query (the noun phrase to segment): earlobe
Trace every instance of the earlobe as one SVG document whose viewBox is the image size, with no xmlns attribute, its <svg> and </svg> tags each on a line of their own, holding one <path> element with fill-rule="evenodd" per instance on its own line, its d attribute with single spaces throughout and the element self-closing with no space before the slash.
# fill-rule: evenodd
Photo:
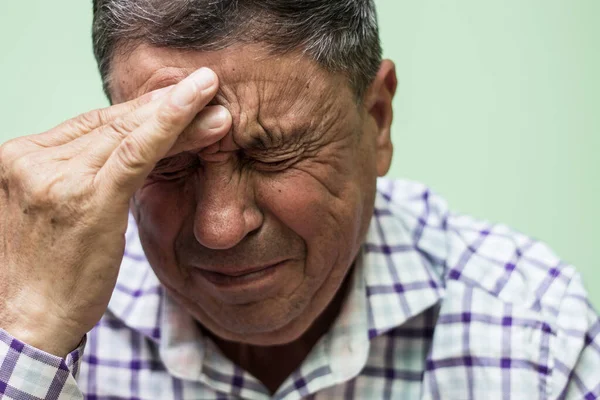
<svg viewBox="0 0 600 400">
<path fill-rule="evenodd" d="M 391 127 L 393 119 L 393 106 L 392 102 L 396 92 L 397 86 L 397 78 L 395 68 L 395 64 L 389 60 L 384 60 L 381 65 L 380 69 L 369 90 L 365 99 L 365 103 L 369 114 L 376 124 L 375 140 L 376 160 L 376 167 L 378 176 L 385 176 L 390 169 L 393 152 L 393 145 L 391 139 Z"/>
</svg>

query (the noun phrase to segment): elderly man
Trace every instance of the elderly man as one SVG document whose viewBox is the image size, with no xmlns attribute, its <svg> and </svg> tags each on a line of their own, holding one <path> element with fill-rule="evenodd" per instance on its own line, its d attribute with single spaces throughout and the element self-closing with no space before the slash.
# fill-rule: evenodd
<svg viewBox="0 0 600 400">
<path fill-rule="evenodd" d="M 14 140 L 0 148 L 0 206 L 2 222 L 0 253 L 0 394 L 13 399 L 385 399 L 439 398 L 590 399 L 600 397 L 600 322 L 573 267 L 560 261 L 545 245 L 505 228 L 451 213 L 442 199 L 420 184 L 380 179 L 388 170 L 392 156 L 390 133 L 396 78 L 392 61 L 382 61 L 374 7 L 372 0 L 95 0 L 94 5 L 94 47 L 111 107 L 79 116 L 47 132 Z"/>
</svg>

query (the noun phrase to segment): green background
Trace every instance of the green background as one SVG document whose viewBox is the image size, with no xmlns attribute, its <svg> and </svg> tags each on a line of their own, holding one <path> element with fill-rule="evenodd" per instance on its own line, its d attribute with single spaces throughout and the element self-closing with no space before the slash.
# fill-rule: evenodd
<svg viewBox="0 0 600 400">
<path fill-rule="evenodd" d="M 378 0 L 382 37 L 386 56 L 397 62 L 400 89 L 395 103 L 396 116 L 393 130 L 396 152 L 391 175 L 423 181 L 447 198 L 454 210 L 510 225 L 550 244 L 561 257 L 577 266 L 583 275 L 593 302 L 600 309 L 600 269 L 595 255 L 600 219 L 599 140 L 600 126 L 600 0 L 494 0 L 418 1 Z M 0 108 L 1 112 L 0 141 L 46 130 L 71 116 L 106 105 L 92 53 L 90 35 L 91 1 L 73 0 L 0 1 Z"/>
</svg>

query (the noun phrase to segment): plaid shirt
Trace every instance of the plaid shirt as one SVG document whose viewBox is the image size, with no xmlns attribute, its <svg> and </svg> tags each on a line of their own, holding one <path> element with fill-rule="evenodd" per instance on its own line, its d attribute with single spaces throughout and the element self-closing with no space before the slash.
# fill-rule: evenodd
<svg viewBox="0 0 600 400">
<path fill-rule="evenodd" d="M 501 226 L 450 213 L 445 202 L 422 185 L 403 181 L 379 180 L 376 208 L 364 247 L 353 272 L 350 295 L 332 329 L 317 344 L 297 371 L 272 396 L 256 379 L 225 358 L 208 338 L 203 336 L 190 316 L 167 297 L 144 256 L 133 219 L 127 235 L 128 243 L 118 283 L 105 316 L 75 351 L 64 360 L 47 354 L 18 341 L 0 329 L 0 398 L 27 399 L 192 399 L 448 399 L 595 399 L 600 397 L 600 322 L 573 267 L 559 260 L 545 245 Z"/>
</svg>

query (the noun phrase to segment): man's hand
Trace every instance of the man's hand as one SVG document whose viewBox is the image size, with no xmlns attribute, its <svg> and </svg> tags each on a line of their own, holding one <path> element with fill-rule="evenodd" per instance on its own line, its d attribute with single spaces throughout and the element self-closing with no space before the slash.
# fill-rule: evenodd
<svg viewBox="0 0 600 400">
<path fill-rule="evenodd" d="M 201 149 L 219 141 L 231 128 L 231 116 L 220 106 L 206 107 L 218 91 L 218 79 L 212 70 L 202 68 L 174 86 L 148 94 L 130 102 L 84 114 L 45 133 L 13 140 L 0 147 L 0 327 L 19 339 L 46 352 L 62 356 L 75 349 L 82 338 L 100 319 L 105 311 L 115 285 L 124 249 L 130 197 L 143 185 L 147 176 L 161 158 L 184 151 Z"/>
</svg>

